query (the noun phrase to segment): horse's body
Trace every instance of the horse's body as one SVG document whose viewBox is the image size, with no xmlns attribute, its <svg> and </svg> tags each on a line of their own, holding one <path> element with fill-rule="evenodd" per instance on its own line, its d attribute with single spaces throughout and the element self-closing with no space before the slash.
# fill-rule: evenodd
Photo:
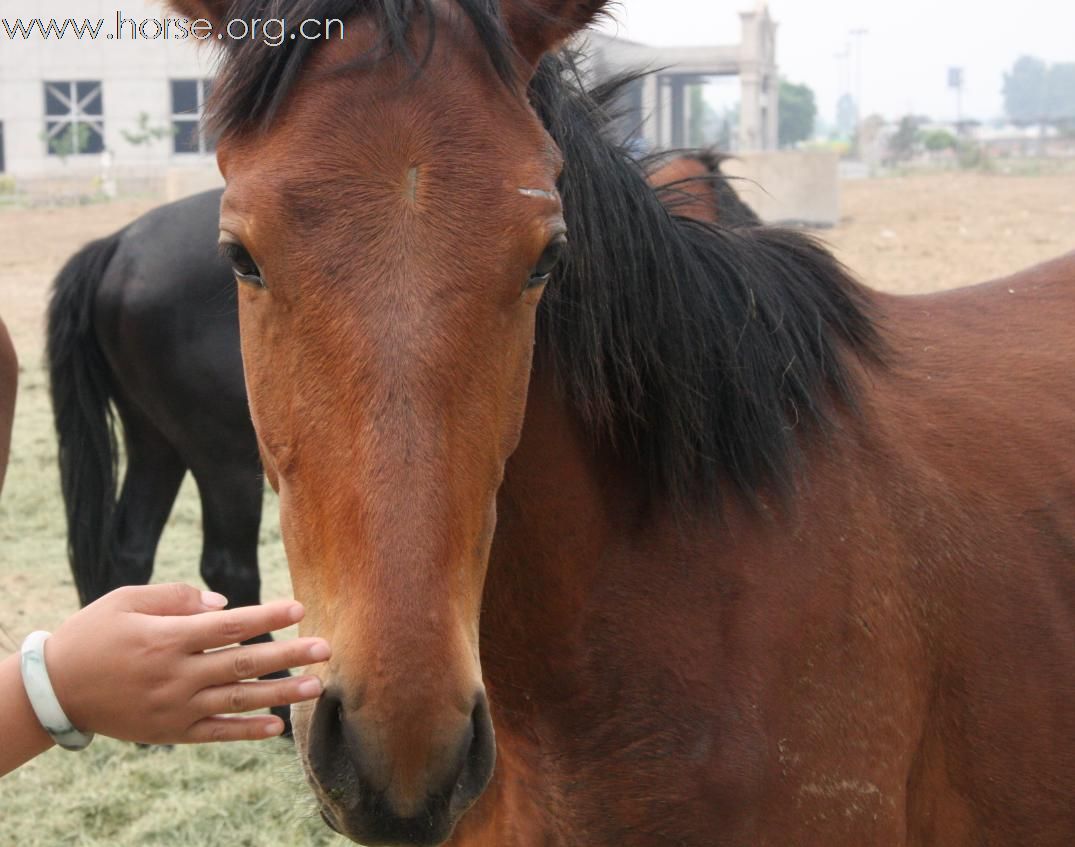
<svg viewBox="0 0 1075 847">
<path fill-rule="evenodd" d="M 465 845 L 865 845 L 1065 845 L 1075 836 L 1075 711 L 1075 428 L 1075 341 L 1075 255 L 990 285 L 915 298 L 875 297 L 891 347 L 892 367 L 864 367 L 860 414 L 842 416 L 840 432 L 809 449 L 809 472 L 790 512 L 754 512 L 730 501 L 726 522 L 685 527 L 672 510 L 639 525 L 640 497 L 608 457 L 598 456 L 541 369 L 532 383 L 524 434 L 506 472 L 482 618 L 483 670 L 496 718 L 500 760 L 489 792 L 460 824 L 454 844 Z"/>
<path fill-rule="evenodd" d="M 667 197 L 665 202 L 676 214 L 696 220 L 728 226 L 759 225 L 761 221 L 751 208 L 739 198 L 729 180 L 721 175 L 721 165 L 728 158 L 712 151 L 680 151 L 672 157 L 665 155 L 656 155 L 648 168 L 652 185 L 661 187 Z"/>
<path fill-rule="evenodd" d="M 4 323 L 0 319 L 0 492 L 2 492 L 9 458 L 18 380 L 18 361 L 12 340 Z"/>
<path fill-rule="evenodd" d="M 214 105 L 226 188 L 220 234 L 236 275 L 246 384 L 267 478 L 280 495 L 281 525 L 297 597 L 308 607 L 307 625 L 334 643 L 321 701 L 295 713 L 297 746 L 326 821 L 361 844 L 478 847 L 711 847 L 715 845 L 1069 845 L 1075 835 L 1075 715 L 1070 708 L 1075 676 L 1075 338 L 1075 257 L 984 287 L 922 298 L 894 299 L 863 290 L 820 245 L 798 233 L 760 227 L 728 228 L 671 218 L 635 164 L 600 134 L 593 107 L 549 52 L 601 10 L 602 2 L 404 5 L 393 1 L 311 3 L 305 12 L 349 13 L 348 41 L 274 51 L 228 43 Z M 264 12 L 260 4 L 188 1 L 175 5 L 213 20 Z"/>
</svg>

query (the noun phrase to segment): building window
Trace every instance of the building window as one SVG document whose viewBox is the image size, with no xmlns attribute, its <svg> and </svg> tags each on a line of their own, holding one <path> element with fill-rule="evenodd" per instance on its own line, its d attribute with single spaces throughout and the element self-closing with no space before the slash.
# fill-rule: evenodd
<svg viewBox="0 0 1075 847">
<path fill-rule="evenodd" d="M 69 155 L 102 153 L 104 149 L 104 129 L 102 83 L 98 81 L 55 81 L 44 83 L 46 121 L 45 130 L 48 154 L 63 157 Z"/>
<path fill-rule="evenodd" d="M 211 91 L 212 80 L 206 79 L 171 80 L 171 87 L 174 152 L 178 154 L 208 154 L 215 151 L 215 140 L 207 136 L 200 125 L 205 103 Z"/>
</svg>

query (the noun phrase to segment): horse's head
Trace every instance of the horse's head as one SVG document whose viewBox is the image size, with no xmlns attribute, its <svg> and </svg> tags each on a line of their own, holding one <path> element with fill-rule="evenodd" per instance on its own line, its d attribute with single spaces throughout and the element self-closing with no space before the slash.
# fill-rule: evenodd
<svg viewBox="0 0 1075 847">
<path fill-rule="evenodd" d="M 307 607 L 307 626 L 333 643 L 333 660 L 320 670 L 327 691 L 314 709 L 295 714 L 300 754 L 330 823 L 363 844 L 436 844 L 445 840 L 491 778 L 496 747 L 479 661 L 478 624 L 499 484 L 520 435 L 534 343 L 536 306 L 564 245 L 565 226 L 556 187 L 561 156 L 528 103 L 526 85 L 542 55 L 592 18 L 602 3 L 541 0 L 496 12 L 493 2 L 307 1 L 289 6 L 288 37 L 280 47 L 231 45 L 218 85 L 219 161 L 227 181 L 221 216 L 221 240 L 238 276 L 242 344 L 251 409 L 268 478 L 280 496 L 281 523 L 296 595 Z M 228 7 L 248 18 L 280 4 L 189 1 L 175 4 L 223 31 Z M 345 38 L 322 41 L 315 50 L 298 43 L 326 13 L 345 16 Z"/>
</svg>

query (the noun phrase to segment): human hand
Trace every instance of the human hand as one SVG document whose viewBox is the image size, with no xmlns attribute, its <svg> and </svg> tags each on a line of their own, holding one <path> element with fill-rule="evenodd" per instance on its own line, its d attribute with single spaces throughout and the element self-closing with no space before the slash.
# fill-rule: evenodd
<svg viewBox="0 0 1075 847">
<path fill-rule="evenodd" d="M 221 611 L 227 600 L 219 595 L 178 584 L 119 588 L 73 615 L 46 642 L 45 655 L 48 672 L 61 707 L 76 728 L 129 741 L 160 744 L 263 739 L 282 734 L 284 721 L 272 715 L 241 716 L 236 713 L 314 699 L 322 693 L 321 682 L 312 676 L 249 682 L 242 681 L 291 667 L 321 662 L 330 656 L 329 644 L 320 638 L 302 638 L 215 650 L 299 622 L 305 611 L 295 600 Z"/>
</svg>

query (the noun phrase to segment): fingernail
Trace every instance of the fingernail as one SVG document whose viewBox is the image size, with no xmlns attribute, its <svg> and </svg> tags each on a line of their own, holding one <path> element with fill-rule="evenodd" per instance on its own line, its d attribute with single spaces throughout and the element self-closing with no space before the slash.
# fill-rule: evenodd
<svg viewBox="0 0 1075 847">
<path fill-rule="evenodd" d="M 301 682 L 297 689 L 299 695 L 304 698 L 313 698 L 321 695 L 323 689 L 320 680 L 316 678 L 311 678 Z"/>
<path fill-rule="evenodd" d="M 328 644 L 323 641 L 318 641 L 311 645 L 308 654 L 311 660 L 320 662 L 328 659 L 331 654 L 331 650 Z"/>
<path fill-rule="evenodd" d="M 304 607 L 298 603 L 294 603 L 289 610 L 289 617 L 292 623 L 298 623 L 304 616 Z"/>
<path fill-rule="evenodd" d="M 201 596 L 202 603 L 207 607 L 220 609 L 228 605 L 228 601 L 226 597 L 218 593 L 210 591 L 202 591 Z"/>
<path fill-rule="evenodd" d="M 263 725 L 262 730 L 264 737 L 269 738 L 281 735 L 284 729 L 284 723 L 278 718 L 267 722 Z"/>
</svg>

